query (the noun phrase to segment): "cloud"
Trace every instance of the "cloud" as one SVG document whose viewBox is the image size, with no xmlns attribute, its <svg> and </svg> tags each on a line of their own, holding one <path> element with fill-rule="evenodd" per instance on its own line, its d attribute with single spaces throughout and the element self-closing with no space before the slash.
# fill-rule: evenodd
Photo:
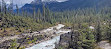
<svg viewBox="0 0 111 49">
<path fill-rule="evenodd" d="M 30 3 L 34 0 L 13 0 L 14 5 L 16 5 L 16 4 L 20 7 L 27 3 Z M 4 0 L 8 5 L 10 2 L 10 0 Z M 0 1 L 1 3 L 1 0 Z"/>
<path fill-rule="evenodd" d="M 68 0 L 41 0 L 44 1 L 52 1 L 63 2 Z"/>
<path fill-rule="evenodd" d="M 34 0 L 13 0 L 14 5 L 16 5 L 16 4 L 20 7 L 22 7 L 24 4 L 29 3 L 30 3 Z M 8 5 L 10 2 L 10 0 L 4 0 Z M 55 1 L 62 2 L 67 0 L 57 0 Z M 45 1 L 47 0 L 43 0 L 41 1 Z M 1 3 L 1 0 L 0 1 Z"/>
<path fill-rule="evenodd" d="M 57 0 L 55 1 L 61 2 L 68 1 L 66 0 Z"/>
</svg>

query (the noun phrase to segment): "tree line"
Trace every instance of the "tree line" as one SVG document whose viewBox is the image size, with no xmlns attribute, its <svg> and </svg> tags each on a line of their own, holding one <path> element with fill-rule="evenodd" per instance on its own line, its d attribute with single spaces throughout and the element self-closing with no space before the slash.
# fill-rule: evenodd
<svg viewBox="0 0 111 49">
<path fill-rule="evenodd" d="M 69 45 L 68 48 L 83 49 L 91 49 L 91 48 L 93 49 L 94 44 L 92 43 L 96 43 L 103 40 L 109 40 L 110 42 L 111 38 L 110 40 L 111 34 L 111 20 L 110 22 L 111 16 L 111 7 L 106 7 L 98 9 L 97 10 L 94 6 L 94 8 L 88 8 L 72 10 L 72 11 L 69 10 L 58 12 L 59 11 L 55 12 L 52 11 L 46 6 L 44 4 L 41 11 L 39 8 L 37 10 L 34 5 L 33 8 L 32 6 L 33 11 L 32 13 L 28 12 L 23 9 L 19 9 L 18 5 L 16 5 L 16 9 L 15 11 L 17 12 L 14 12 L 13 6 L 13 2 L 11 2 L 11 3 L 7 8 L 7 6 L 4 0 L 2 0 L 0 8 L 1 9 L 0 12 L 0 27 L 1 31 L 4 31 L 0 33 L 4 35 L 0 35 L 1 36 L 6 36 L 7 33 L 5 35 L 4 32 L 9 32 L 8 31 L 8 27 L 9 28 L 13 27 L 14 29 L 15 30 L 21 33 L 24 33 L 28 31 L 29 29 L 30 31 L 28 32 L 43 30 L 41 29 L 48 28 L 50 26 L 52 26 L 58 23 L 61 23 L 66 25 L 66 28 L 71 26 L 72 30 L 77 30 L 79 31 L 72 31 L 72 36 L 71 34 L 72 38 L 70 39 L 72 39 L 69 43 L 70 47 Z M 92 30 L 88 28 L 90 26 L 94 26 L 95 28 L 96 29 Z M 16 34 L 15 32 L 14 34 Z"/>
</svg>

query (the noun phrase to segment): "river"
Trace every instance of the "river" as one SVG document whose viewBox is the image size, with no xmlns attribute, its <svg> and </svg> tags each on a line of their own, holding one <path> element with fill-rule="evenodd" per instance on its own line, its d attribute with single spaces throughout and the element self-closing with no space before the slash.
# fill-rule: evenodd
<svg viewBox="0 0 111 49">
<path fill-rule="evenodd" d="M 54 49 L 55 47 L 55 43 L 58 44 L 60 39 L 60 36 L 56 36 L 50 40 L 45 41 L 37 44 L 31 47 L 25 49 Z M 60 29 L 66 25 L 60 24 L 59 24 L 56 26 L 53 27 L 57 27 L 55 28 L 59 30 L 55 32 L 58 34 L 63 33 L 64 34 L 70 32 L 70 30 L 62 30 Z M 47 31 L 54 30 L 51 28 L 53 28 L 52 26 L 49 30 L 49 28 L 44 30 L 45 32 Z"/>
</svg>

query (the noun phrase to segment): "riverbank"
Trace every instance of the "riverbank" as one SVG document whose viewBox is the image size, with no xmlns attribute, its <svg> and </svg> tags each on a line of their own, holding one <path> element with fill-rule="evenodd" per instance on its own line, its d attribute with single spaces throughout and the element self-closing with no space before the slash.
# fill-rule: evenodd
<svg viewBox="0 0 111 49">
<path fill-rule="evenodd" d="M 52 27 L 50 29 L 48 28 L 48 29 L 46 29 L 45 31 L 42 32 L 50 32 L 49 38 L 47 38 L 44 40 L 40 42 L 36 42 L 36 45 L 34 45 L 35 43 L 29 45 L 33 47 L 27 48 L 26 49 L 46 49 L 47 48 L 47 49 L 52 49 L 55 48 L 55 43 L 58 43 L 60 39 L 60 35 L 70 32 L 71 30 L 68 29 L 60 29 L 65 26 L 64 25 L 60 24 L 58 26 Z M 51 29 L 56 27 L 56 29 Z M 53 33 L 52 35 L 51 33 Z M 34 46 L 31 45 L 34 45 Z M 53 31 L 55 31 L 53 32 Z M 46 31 L 47 30 L 47 31 Z M 51 32 L 50 31 L 51 31 Z"/>
<path fill-rule="evenodd" d="M 111 49 L 111 43 L 109 41 L 105 40 L 103 41 L 101 41 L 97 43 L 97 47 L 94 49 Z"/>
<path fill-rule="evenodd" d="M 54 26 L 54 27 L 49 27 L 49 28 L 37 32 L 33 32 L 33 33 L 25 33 L 25 34 L 21 34 L 22 35 L 8 36 L 8 37 L 3 37 L 3 38 L 1 38 L 2 40 L 0 40 L 0 48 L 7 48 L 7 47 L 10 47 L 12 40 L 15 40 L 16 39 L 17 40 L 17 44 L 20 45 L 22 41 L 24 41 L 21 46 L 23 46 L 27 48 L 33 46 L 33 45 L 52 39 L 53 37 L 55 37 L 55 36 L 60 36 L 62 34 L 66 33 L 72 30 L 69 30 L 69 29 L 61 29 L 62 27 L 66 26 L 62 24 L 59 24 L 57 26 Z M 36 42 L 31 42 L 31 43 L 29 43 L 30 41 L 34 41 L 32 39 L 36 38 L 37 40 L 35 40 Z M 27 44 L 27 41 L 29 44 Z M 29 39 L 27 39 L 28 37 Z M 26 39 L 24 40 L 24 39 Z M 29 42 L 28 41 L 29 40 Z"/>
</svg>

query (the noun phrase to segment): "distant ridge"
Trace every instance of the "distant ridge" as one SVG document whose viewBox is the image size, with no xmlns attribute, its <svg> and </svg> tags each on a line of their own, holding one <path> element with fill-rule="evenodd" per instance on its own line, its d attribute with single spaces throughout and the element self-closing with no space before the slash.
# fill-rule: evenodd
<svg viewBox="0 0 111 49">
<path fill-rule="evenodd" d="M 35 6 L 36 10 L 36 12 L 38 8 L 42 10 L 42 8 L 43 4 L 44 4 L 49 7 L 50 10 L 53 11 L 61 11 L 68 10 L 72 10 L 80 8 L 86 8 L 93 7 L 97 7 L 98 8 L 108 6 L 106 7 L 111 7 L 111 0 L 70 0 L 63 2 L 52 1 L 50 2 L 43 2 L 40 0 L 36 0 L 36 2 L 34 1 L 30 4 L 26 4 L 21 8 L 25 10 L 25 11 L 32 12 L 33 6 Z"/>
</svg>

